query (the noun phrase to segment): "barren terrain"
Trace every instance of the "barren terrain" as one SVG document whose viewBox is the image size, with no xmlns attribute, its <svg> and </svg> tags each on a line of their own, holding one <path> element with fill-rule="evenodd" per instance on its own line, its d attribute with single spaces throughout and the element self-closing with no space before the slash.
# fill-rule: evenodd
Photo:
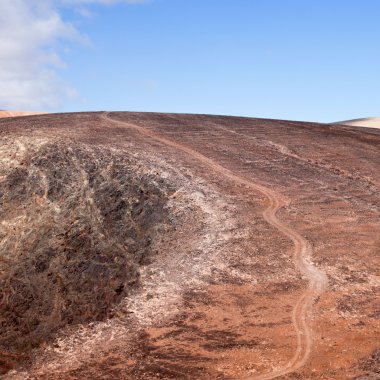
<svg viewBox="0 0 380 380">
<path fill-rule="evenodd" d="M 100 113 L 88 113 L 33 116 L 0 120 L 0 372 L 5 379 L 378 379 L 380 374 L 380 299 L 379 295 L 380 271 L 380 130 L 337 125 L 217 116 L 144 113 Z"/>
</svg>

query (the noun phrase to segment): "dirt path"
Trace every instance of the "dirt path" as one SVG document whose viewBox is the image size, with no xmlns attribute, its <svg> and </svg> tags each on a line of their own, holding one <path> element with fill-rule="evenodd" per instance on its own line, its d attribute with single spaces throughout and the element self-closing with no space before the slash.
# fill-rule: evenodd
<svg viewBox="0 0 380 380">
<path fill-rule="evenodd" d="M 247 377 L 247 379 L 263 380 L 273 379 L 290 373 L 303 366 L 307 361 L 311 353 L 313 344 L 312 329 L 312 311 L 313 305 L 318 296 L 327 288 L 327 279 L 326 275 L 315 267 L 311 261 L 312 249 L 309 243 L 296 231 L 278 219 L 276 215 L 277 211 L 289 202 L 285 197 L 262 185 L 249 180 L 236 174 L 198 152 L 188 147 L 156 134 L 152 131 L 136 125 L 120 121 L 115 120 L 109 117 L 108 113 L 104 113 L 102 117 L 105 122 L 132 129 L 147 137 L 183 152 L 200 162 L 206 165 L 215 172 L 220 174 L 231 181 L 245 186 L 248 188 L 261 192 L 268 200 L 267 208 L 263 212 L 263 216 L 265 220 L 293 241 L 294 245 L 294 263 L 296 267 L 309 281 L 308 287 L 293 309 L 292 320 L 297 337 L 297 346 L 294 355 L 284 367 L 269 373 L 252 377 Z"/>
</svg>

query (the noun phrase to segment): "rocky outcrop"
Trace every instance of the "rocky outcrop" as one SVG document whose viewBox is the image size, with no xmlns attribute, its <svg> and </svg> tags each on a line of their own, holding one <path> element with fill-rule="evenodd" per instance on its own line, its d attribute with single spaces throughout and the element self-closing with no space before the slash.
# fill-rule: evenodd
<svg viewBox="0 0 380 380">
<path fill-rule="evenodd" d="M 1 169 L 0 194 L 0 242 L 0 304 L 0 349 L 18 354 L 24 353 L 50 339 L 53 333 L 64 326 L 99 320 L 109 317 L 113 307 L 139 283 L 139 267 L 150 259 L 152 242 L 156 239 L 158 230 L 162 233 L 170 227 L 168 211 L 166 207 L 168 197 L 174 189 L 151 173 L 134 159 L 106 148 L 91 147 L 81 144 L 56 141 L 34 145 L 27 141 L 15 140 L 2 140 L 1 145 L 3 162 Z M 4 157 L 13 157 L 8 162 Z"/>
</svg>

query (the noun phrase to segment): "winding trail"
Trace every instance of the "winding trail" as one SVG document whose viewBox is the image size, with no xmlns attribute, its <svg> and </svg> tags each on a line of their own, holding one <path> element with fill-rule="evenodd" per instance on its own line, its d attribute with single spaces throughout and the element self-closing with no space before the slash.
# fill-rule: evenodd
<svg viewBox="0 0 380 380">
<path fill-rule="evenodd" d="M 294 245 L 293 261 L 296 267 L 302 275 L 308 279 L 308 287 L 294 307 L 292 315 L 292 321 L 297 338 L 297 344 L 295 352 L 292 358 L 281 368 L 268 373 L 252 377 L 248 377 L 245 379 L 264 380 L 274 379 L 290 373 L 305 365 L 311 353 L 313 345 L 312 326 L 312 311 L 313 305 L 316 300 L 324 291 L 327 287 L 328 282 L 327 277 L 324 273 L 314 266 L 311 260 L 312 253 L 312 249 L 308 241 L 292 228 L 277 218 L 276 212 L 290 202 L 284 196 L 264 186 L 233 173 L 213 160 L 190 148 L 174 141 L 158 135 L 152 131 L 134 124 L 120 121 L 111 118 L 108 113 L 103 113 L 102 117 L 105 122 L 110 123 L 126 128 L 132 129 L 138 132 L 142 135 L 183 152 L 200 162 L 206 165 L 215 172 L 234 182 L 261 193 L 267 198 L 268 202 L 267 208 L 263 212 L 263 216 L 266 221 L 290 239 L 291 239 Z"/>
</svg>

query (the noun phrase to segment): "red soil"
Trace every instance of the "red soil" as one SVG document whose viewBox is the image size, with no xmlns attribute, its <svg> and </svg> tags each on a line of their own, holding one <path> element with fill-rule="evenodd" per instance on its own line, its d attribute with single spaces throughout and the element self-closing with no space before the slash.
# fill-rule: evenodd
<svg viewBox="0 0 380 380">
<path fill-rule="evenodd" d="M 2 215 L 0 255 L 24 271 L 17 277 L 11 266 L 3 265 L 0 270 L 3 289 L 11 286 L 6 294 L 8 311 L 16 307 L 12 289 L 23 281 L 22 273 L 27 272 L 31 289 L 37 289 L 40 283 L 55 296 L 54 316 L 36 321 L 18 318 L 35 343 L 34 349 L 2 345 L 4 378 L 73 379 L 267 379 L 280 377 L 286 379 L 375 379 L 379 372 L 378 338 L 380 331 L 379 279 L 380 179 L 380 131 L 322 124 L 215 116 L 129 113 L 86 113 L 38 116 L 0 121 L 1 148 L 0 177 L 4 184 L 0 192 L 5 211 Z M 66 246 L 37 273 L 25 258 L 48 248 L 61 249 L 54 236 L 61 236 L 61 225 L 67 226 L 65 245 L 75 246 L 76 260 L 98 261 L 94 252 L 102 247 L 118 249 L 117 255 L 102 256 L 103 264 L 115 272 L 115 257 L 125 257 L 135 282 L 129 284 L 125 274 L 99 272 L 85 281 L 83 290 L 70 282 L 71 262 Z M 120 297 L 112 297 L 101 284 L 110 284 L 116 278 L 123 282 L 124 289 Z M 130 247 L 140 241 L 138 235 L 150 244 L 142 247 L 144 259 L 135 260 Z M 17 335 L 9 312 L 0 316 L 7 331 Z M 61 280 L 50 285 L 48 277 L 58 267 Z M 29 316 L 43 304 L 31 302 L 27 308 Z M 134 191 L 134 182 L 142 184 L 143 198 Z M 89 282 L 95 287 L 93 301 L 86 287 Z M 101 314 L 97 311 L 102 298 L 106 307 Z M 76 317 L 74 324 L 64 318 L 67 313 Z M 86 310 L 88 320 L 81 318 L 77 310 Z M 67 296 L 75 290 L 77 302 Z"/>
</svg>

